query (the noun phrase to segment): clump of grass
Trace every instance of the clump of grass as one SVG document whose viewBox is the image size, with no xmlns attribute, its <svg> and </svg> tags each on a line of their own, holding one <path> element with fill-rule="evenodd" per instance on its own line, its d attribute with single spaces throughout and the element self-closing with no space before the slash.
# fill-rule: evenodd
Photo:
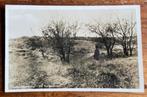
<svg viewBox="0 0 147 97">
<path fill-rule="evenodd" d="M 73 68 L 69 69 L 69 75 L 72 77 L 74 84 L 75 82 L 74 87 L 87 88 L 121 88 L 137 88 L 138 86 L 138 81 L 137 70 L 136 70 L 137 68 L 135 64 L 130 64 L 120 63 L 117 58 L 117 60 L 113 60 L 109 61 L 108 60 L 104 62 L 90 62 L 92 63 L 81 62 L 80 64 L 72 65 L 72 67 Z"/>
</svg>

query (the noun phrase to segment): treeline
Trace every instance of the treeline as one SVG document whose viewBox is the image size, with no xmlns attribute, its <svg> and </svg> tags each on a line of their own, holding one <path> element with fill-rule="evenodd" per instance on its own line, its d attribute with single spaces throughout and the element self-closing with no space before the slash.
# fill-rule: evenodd
<svg viewBox="0 0 147 97">
<path fill-rule="evenodd" d="M 103 41 L 101 37 L 76 37 L 73 39 L 78 40 L 84 40 L 96 42 L 102 42 Z M 120 39 L 123 37 L 117 37 L 116 40 L 116 44 L 120 44 Z M 133 41 L 136 42 L 136 36 L 133 36 Z"/>
</svg>

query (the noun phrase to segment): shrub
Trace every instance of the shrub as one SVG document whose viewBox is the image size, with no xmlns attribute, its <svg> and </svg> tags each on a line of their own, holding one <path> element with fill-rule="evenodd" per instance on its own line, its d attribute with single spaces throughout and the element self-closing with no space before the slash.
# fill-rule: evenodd
<svg viewBox="0 0 147 97">
<path fill-rule="evenodd" d="M 69 75 L 72 77 L 73 81 L 74 83 L 75 81 L 74 87 L 87 88 L 89 87 L 94 88 L 135 88 L 137 86 L 136 83 L 136 79 L 135 79 L 137 75 L 135 74 L 137 74 L 134 67 L 133 68 L 125 64 L 116 63 L 112 61 L 111 62 L 107 61 L 102 63 L 95 62 L 91 63 L 87 63 L 81 62 L 81 63 L 77 65 L 73 65 L 71 69 L 69 71 Z"/>
</svg>

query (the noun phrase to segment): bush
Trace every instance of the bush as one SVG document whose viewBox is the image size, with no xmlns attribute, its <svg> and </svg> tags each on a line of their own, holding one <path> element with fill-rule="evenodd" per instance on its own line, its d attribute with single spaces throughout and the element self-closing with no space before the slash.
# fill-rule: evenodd
<svg viewBox="0 0 147 97">
<path fill-rule="evenodd" d="M 87 64 L 83 62 L 83 63 L 77 65 L 73 65 L 73 68 L 72 68 L 68 71 L 70 76 L 72 77 L 74 84 L 75 82 L 74 87 L 87 88 L 89 87 L 94 88 L 135 88 L 136 86 L 135 80 L 134 78 L 136 77 L 135 73 L 131 71 L 132 68 L 127 67 L 126 64 L 118 64 L 106 62 L 101 63 L 101 64 L 97 62 L 89 63 Z"/>
</svg>

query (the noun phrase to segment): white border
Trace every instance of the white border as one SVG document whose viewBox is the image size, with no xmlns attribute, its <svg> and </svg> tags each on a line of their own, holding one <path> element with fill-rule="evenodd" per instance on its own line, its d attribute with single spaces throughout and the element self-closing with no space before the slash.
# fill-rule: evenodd
<svg viewBox="0 0 147 97">
<path fill-rule="evenodd" d="M 5 32 L 6 30 L 5 37 L 5 92 L 38 92 L 43 91 L 41 92 L 50 91 L 92 91 L 109 92 L 144 92 L 144 83 L 143 68 L 142 51 L 142 40 L 141 27 L 140 6 L 138 5 L 124 5 L 106 6 L 43 6 L 25 5 L 6 5 L 5 8 Z M 58 9 L 63 10 L 88 10 L 105 9 L 109 9 L 107 10 L 114 9 L 131 9 L 135 9 L 136 11 L 137 29 L 137 35 L 138 53 L 138 61 L 139 67 L 138 65 L 139 71 L 139 88 L 137 89 L 121 89 L 115 88 L 117 89 L 109 88 L 57 88 L 39 89 L 17 89 L 13 90 L 8 88 L 9 78 L 9 52 L 8 54 L 9 48 L 8 49 L 9 41 L 8 43 L 9 35 L 9 29 L 8 25 L 9 21 L 8 22 L 9 10 L 12 9 L 21 9 L 19 8 L 24 9 L 32 9 L 36 10 L 40 9 L 49 10 L 49 9 L 51 10 L 55 9 L 54 10 Z"/>
</svg>

